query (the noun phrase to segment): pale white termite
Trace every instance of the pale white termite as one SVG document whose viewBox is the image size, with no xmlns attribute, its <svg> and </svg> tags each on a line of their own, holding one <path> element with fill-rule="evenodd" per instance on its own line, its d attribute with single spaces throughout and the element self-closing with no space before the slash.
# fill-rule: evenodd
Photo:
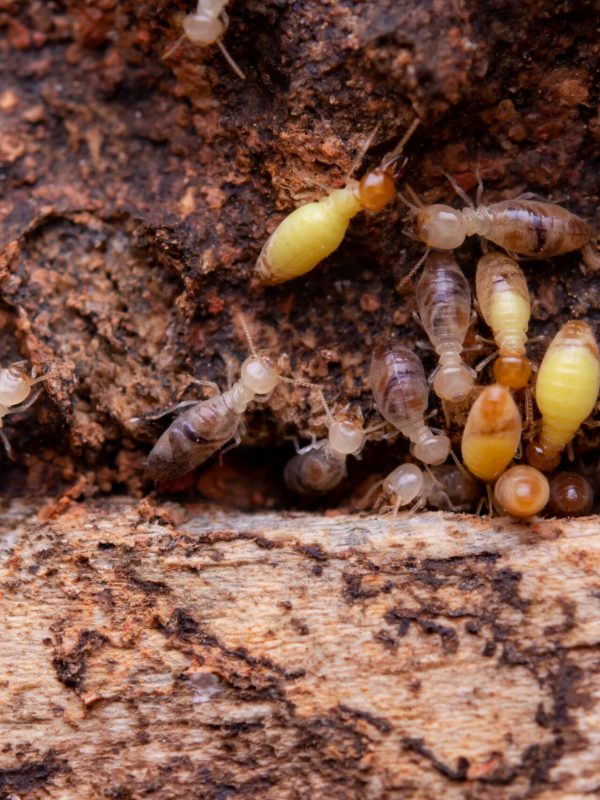
<svg viewBox="0 0 600 800">
<path fill-rule="evenodd" d="M 479 483 L 463 469 L 453 465 L 445 465 L 422 469 L 413 463 L 406 463 L 396 468 L 385 478 L 370 489 L 368 495 L 372 494 L 377 488 L 382 487 L 382 492 L 377 502 L 378 508 L 386 499 L 389 503 L 389 508 L 395 515 L 401 507 L 412 505 L 411 514 L 428 505 L 436 508 L 455 511 L 464 508 L 469 509 L 481 497 L 481 488 Z"/>
<path fill-rule="evenodd" d="M 30 377 L 25 370 L 25 362 L 16 362 L 0 370 L 0 438 L 9 456 L 12 457 L 12 447 L 2 428 L 4 418 L 9 415 L 23 412 L 30 408 L 37 399 L 41 390 L 36 391 L 32 393 L 32 386 L 46 379 L 47 375 L 36 378 Z"/>
<path fill-rule="evenodd" d="M 256 352 L 244 321 L 241 319 L 252 353 L 242 364 L 240 379 L 222 393 L 217 390 L 217 394 L 199 402 L 187 401 L 178 407 L 189 406 L 187 410 L 178 415 L 158 440 L 148 456 L 146 474 L 155 481 L 164 482 L 186 473 L 200 465 L 232 439 L 238 444 L 241 440 L 240 433 L 243 415 L 251 401 L 267 397 L 280 382 L 281 377 L 270 359 Z"/>
<path fill-rule="evenodd" d="M 439 364 L 432 377 L 434 391 L 440 399 L 450 402 L 460 402 L 468 396 L 473 386 L 476 373 L 463 362 L 461 353 L 471 317 L 471 292 L 465 276 L 453 257 L 449 253 L 435 252 L 427 256 L 422 274 L 416 286 L 416 300 L 421 323 L 440 359 Z"/>
<path fill-rule="evenodd" d="M 245 79 L 245 75 L 229 53 L 223 44 L 222 37 L 227 29 L 229 22 L 228 16 L 225 10 L 228 0 L 198 0 L 196 10 L 186 15 L 183 21 L 184 34 L 167 51 L 164 56 L 166 58 L 172 55 L 178 48 L 186 37 L 196 45 L 203 47 L 216 43 L 219 47 L 230 66 L 241 79 Z"/>
<path fill-rule="evenodd" d="M 450 250 L 459 247 L 467 236 L 477 235 L 494 243 L 508 252 L 536 259 L 544 259 L 581 249 L 585 260 L 590 266 L 597 267 L 598 258 L 590 244 L 594 234 L 587 222 L 558 205 L 534 199 L 527 195 L 486 205 L 480 204 L 482 186 L 480 185 L 476 207 L 454 180 L 446 176 L 462 199 L 469 205 L 463 209 L 458 209 L 442 204 L 423 205 L 413 193 L 414 204 L 400 195 L 403 201 L 411 210 L 410 217 L 411 221 L 410 232 L 416 239 L 435 249 Z"/>
<path fill-rule="evenodd" d="M 347 459 L 349 455 L 357 456 L 363 448 L 368 430 L 364 429 L 361 416 L 343 413 L 334 418 L 329 411 L 323 398 L 328 418 L 328 436 L 299 450 L 287 463 L 283 474 L 287 487 L 297 494 L 306 496 L 323 494 L 334 489 L 347 475 Z"/>
</svg>

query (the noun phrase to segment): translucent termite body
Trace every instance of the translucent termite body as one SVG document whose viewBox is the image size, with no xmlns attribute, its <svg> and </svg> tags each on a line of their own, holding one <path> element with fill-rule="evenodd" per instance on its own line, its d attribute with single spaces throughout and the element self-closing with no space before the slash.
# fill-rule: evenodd
<svg viewBox="0 0 600 800">
<path fill-rule="evenodd" d="M 267 395 L 279 384 L 280 376 L 269 359 L 254 353 L 242 363 L 240 379 L 224 392 L 196 403 L 176 417 L 154 446 L 148 457 L 146 473 L 153 480 L 163 482 L 188 472 L 200 465 L 232 439 L 239 441 L 239 430 L 244 412 L 253 400 Z"/>
<path fill-rule="evenodd" d="M 594 493 L 590 483 L 582 474 L 566 471 L 562 471 L 555 474 L 550 481 L 550 499 L 548 507 L 550 512 L 560 517 L 584 516 L 591 513 L 594 503 Z"/>
<path fill-rule="evenodd" d="M 429 390 L 422 363 L 413 352 L 395 343 L 378 345 L 374 351 L 370 371 L 370 382 L 377 407 L 381 415 L 412 442 L 411 451 L 415 457 L 427 464 L 441 464 L 447 459 L 450 449 L 450 441 L 444 434 L 436 434 L 425 424 L 424 415 L 427 408 Z"/>
<path fill-rule="evenodd" d="M 393 199 L 396 193 L 392 166 L 399 156 L 403 146 L 417 126 L 419 120 L 415 120 L 393 153 L 383 159 L 381 166 L 366 173 L 360 181 L 349 180 L 345 187 L 333 191 L 321 200 L 301 206 L 287 216 L 278 226 L 264 245 L 256 263 L 255 272 L 260 284 L 273 285 L 293 279 L 310 271 L 340 246 L 353 216 L 364 210 L 379 211 Z"/>
<path fill-rule="evenodd" d="M 196 10 L 186 15 L 183 20 L 184 35 L 177 40 L 173 46 L 169 48 L 164 57 L 169 57 L 177 50 L 185 37 L 198 46 L 203 47 L 216 43 L 234 71 L 241 79 L 246 79 L 244 74 L 226 49 L 222 41 L 222 37 L 227 29 L 229 22 L 228 16 L 225 10 L 228 0 L 197 0 Z"/>
<path fill-rule="evenodd" d="M 499 477 L 494 487 L 494 503 L 500 511 L 516 519 L 528 519 L 536 515 L 546 507 L 550 497 L 550 487 L 547 479 L 543 473 L 533 467 L 525 465 L 519 465 L 509 469 Z"/>
<path fill-rule="evenodd" d="M 509 391 L 498 383 L 484 388 L 471 407 L 463 433 L 461 448 L 463 461 L 468 470 L 486 483 L 494 482 L 502 473 L 514 458 L 520 443 L 522 426 L 519 411 Z"/>
<path fill-rule="evenodd" d="M 544 259 L 584 248 L 592 239 L 593 231 L 585 221 L 558 205 L 541 201 L 520 198 L 460 210 L 443 204 L 436 204 L 414 209 L 412 223 L 412 234 L 429 247 L 445 250 L 455 249 L 461 245 L 467 236 L 477 235 L 494 243 L 509 252 L 538 259 Z"/>
<path fill-rule="evenodd" d="M 288 488 L 298 495 L 312 496 L 327 493 L 337 486 L 347 475 L 347 459 L 349 455 L 358 455 L 363 448 L 366 434 L 360 419 L 348 417 L 331 420 L 328 429 L 328 436 L 302 449 L 287 462 L 284 472 L 284 479 Z"/>
<path fill-rule="evenodd" d="M 433 387 L 438 397 L 449 402 L 459 402 L 465 399 L 471 391 L 474 381 L 474 373 L 462 360 L 461 353 L 470 321 L 471 307 L 471 295 L 468 283 L 461 269 L 450 254 L 437 252 L 428 255 L 422 274 L 416 286 L 416 301 L 421 322 L 440 360 L 439 365 L 434 374 Z"/>
<path fill-rule="evenodd" d="M 545 472 L 550 471 L 558 465 L 562 451 L 572 440 L 581 424 L 591 413 L 597 400 L 600 389 L 600 355 L 596 341 L 590 326 L 582 321 L 571 321 L 563 325 L 550 344 L 540 366 L 535 387 L 535 399 L 542 416 L 541 431 L 538 437 L 528 445 L 526 452 L 527 462 Z"/>
<path fill-rule="evenodd" d="M 32 387 L 47 377 L 32 378 L 25 372 L 25 362 L 17 362 L 5 368 L 0 368 L 0 438 L 9 456 L 12 456 L 12 448 L 3 430 L 3 420 L 6 416 L 24 411 L 31 407 L 38 397 L 40 392 L 39 390 L 32 394 Z"/>
<path fill-rule="evenodd" d="M 495 341 L 499 350 L 499 355 L 494 364 L 494 375 L 498 383 L 513 389 L 521 389 L 527 385 L 531 374 L 531 364 L 525 355 L 530 314 L 530 299 L 525 275 L 516 261 L 501 252 L 494 252 L 483 256 L 478 262 L 476 276 L 476 296 L 481 314 L 487 325 L 492 329 Z"/>
<path fill-rule="evenodd" d="M 458 511 L 462 505 L 470 508 L 481 496 L 480 486 L 475 479 L 465 476 L 457 466 L 445 465 L 423 470 L 413 463 L 406 463 L 393 470 L 380 484 L 376 484 L 372 491 L 381 484 L 382 494 L 376 505 L 380 505 L 383 500 L 387 500 L 393 513 L 397 513 L 401 507 L 412 505 L 411 511 L 414 512 L 428 505 L 440 509 Z"/>
</svg>

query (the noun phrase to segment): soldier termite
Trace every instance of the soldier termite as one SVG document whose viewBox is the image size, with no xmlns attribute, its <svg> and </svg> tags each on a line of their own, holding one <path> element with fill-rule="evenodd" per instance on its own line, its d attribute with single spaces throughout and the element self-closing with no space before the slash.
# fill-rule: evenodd
<svg viewBox="0 0 600 800">
<path fill-rule="evenodd" d="M 346 463 L 349 455 L 357 456 L 363 448 L 366 436 L 369 431 L 363 428 L 361 416 L 344 412 L 335 418 L 331 414 L 321 392 L 328 419 L 328 436 L 301 449 L 287 462 L 284 473 L 285 484 L 296 494 L 309 496 L 323 494 L 335 488 L 347 474 Z"/>
<path fill-rule="evenodd" d="M 242 364 L 240 379 L 222 393 L 217 390 L 217 394 L 205 400 L 180 404 L 180 407 L 191 406 L 178 415 L 156 443 L 148 456 L 146 473 L 152 480 L 163 482 L 188 472 L 200 465 L 232 439 L 238 444 L 240 440 L 240 429 L 244 412 L 252 401 L 267 397 L 280 382 L 280 375 L 270 359 L 257 353 L 247 330 L 245 322 L 241 319 L 252 353 Z"/>
<path fill-rule="evenodd" d="M 481 314 L 486 323 L 492 330 L 499 354 L 494 365 L 494 375 L 498 383 L 512 389 L 521 389 L 527 385 L 531 374 L 531 365 L 525 354 L 530 313 L 530 301 L 526 278 L 518 264 L 511 258 L 501 252 L 492 252 L 482 257 L 478 262 L 476 276 L 476 295 Z"/>
<path fill-rule="evenodd" d="M 2 428 L 4 418 L 9 415 L 23 412 L 30 408 L 37 399 L 41 391 L 40 389 L 32 393 L 32 386 L 48 378 L 47 374 L 37 378 L 30 377 L 25 370 L 25 362 L 16 362 L 0 370 L 0 438 L 6 450 L 8 456 L 12 458 L 12 447 Z"/>
<path fill-rule="evenodd" d="M 538 514 L 547 505 L 550 495 L 550 488 L 547 478 L 538 470 L 528 465 L 519 465 L 510 468 L 499 477 L 494 487 L 494 502 L 499 511 L 517 519 L 528 519 Z"/>
<path fill-rule="evenodd" d="M 412 504 L 411 514 L 428 505 L 440 509 L 457 511 L 463 508 L 469 509 L 481 496 L 480 486 L 476 480 L 455 465 L 446 465 L 427 467 L 423 470 L 413 463 L 406 463 L 393 470 L 387 477 L 375 484 L 368 492 L 367 497 L 382 486 L 382 492 L 376 504 L 377 509 L 385 499 L 389 501 L 391 510 L 395 515 L 400 508 Z"/>
<path fill-rule="evenodd" d="M 550 499 L 548 507 L 551 513 L 561 517 L 582 516 L 591 513 L 594 502 L 594 493 L 590 483 L 582 474 L 566 471 L 562 471 L 555 474 L 550 481 Z"/>
<path fill-rule="evenodd" d="M 403 201 L 411 210 L 411 235 L 431 248 L 447 250 L 459 247 L 467 236 L 477 235 L 494 243 L 509 252 L 537 259 L 543 259 L 586 248 L 583 255 L 593 262 L 597 259 L 590 246 L 593 235 L 592 228 L 582 219 L 555 204 L 523 197 L 480 206 L 481 186 L 478 195 L 478 206 L 474 206 L 470 199 L 451 178 L 455 190 L 469 206 L 461 210 L 443 204 L 415 205 L 400 195 Z"/>
<path fill-rule="evenodd" d="M 186 37 L 197 46 L 204 47 L 216 43 L 234 72 L 244 81 L 245 75 L 229 53 L 223 44 L 222 37 L 227 29 L 229 22 L 228 16 L 224 9 L 227 4 L 228 0 L 198 0 L 196 10 L 186 15 L 183 20 L 184 33 L 166 52 L 163 57 L 167 58 L 173 55 Z"/>
<path fill-rule="evenodd" d="M 350 180 L 344 188 L 335 190 L 320 200 L 301 206 L 287 216 L 278 226 L 264 245 L 256 263 L 255 273 L 261 284 L 273 285 L 290 280 L 310 271 L 339 247 L 345 235 L 351 219 L 359 212 L 365 210 L 379 211 L 394 198 L 396 193 L 393 174 L 393 166 L 401 154 L 404 146 L 420 122 L 415 120 L 397 146 L 391 153 L 384 157 L 379 167 L 366 173 L 360 181 Z"/>
<path fill-rule="evenodd" d="M 471 295 L 468 283 L 462 271 L 452 256 L 446 253 L 432 253 L 427 256 L 424 269 L 416 287 L 416 300 L 421 323 L 440 359 L 439 365 L 433 374 L 433 388 L 438 397 L 449 402 L 460 402 L 467 397 L 473 386 L 475 373 L 462 360 L 461 353 L 469 324 L 471 312 Z"/>
<path fill-rule="evenodd" d="M 471 407 L 463 433 L 461 447 L 463 461 L 468 470 L 486 483 L 491 483 L 498 478 L 514 458 L 520 443 L 522 426 L 519 411 L 509 391 L 498 383 L 484 388 Z"/>
<path fill-rule="evenodd" d="M 535 399 L 542 416 L 540 435 L 526 447 L 527 462 L 545 472 L 550 471 L 559 464 L 562 451 L 572 440 L 581 424 L 591 413 L 597 400 L 600 389 L 600 355 L 595 338 L 589 325 L 582 321 L 571 321 L 563 325 L 550 344 L 541 363 L 535 385 Z"/>
<path fill-rule="evenodd" d="M 427 408 L 429 389 L 421 361 L 413 352 L 395 343 L 377 345 L 373 355 L 370 371 L 370 382 L 377 407 L 381 415 L 412 442 L 411 452 L 417 458 L 427 464 L 442 464 L 447 458 L 450 451 L 450 442 L 447 436 L 435 433 L 425 424 L 424 415 Z"/>
</svg>

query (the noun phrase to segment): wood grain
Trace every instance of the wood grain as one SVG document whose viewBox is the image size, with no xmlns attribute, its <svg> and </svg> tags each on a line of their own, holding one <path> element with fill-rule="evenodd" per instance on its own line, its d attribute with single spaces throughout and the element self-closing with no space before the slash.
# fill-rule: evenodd
<svg viewBox="0 0 600 800">
<path fill-rule="evenodd" d="M 528 527 L 497 520 L 431 513 L 410 517 L 230 515 L 198 508 L 117 501 L 90 506 L 74 505 L 53 519 L 47 507 L 37 515 L 17 501 L 2 512 L 0 733 L 0 798 L 282 798 L 428 798 L 504 800 L 530 797 L 575 800 L 600 793 L 600 598 L 598 522 L 594 517 L 574 522 L 548 520 Z"/>
</svg>

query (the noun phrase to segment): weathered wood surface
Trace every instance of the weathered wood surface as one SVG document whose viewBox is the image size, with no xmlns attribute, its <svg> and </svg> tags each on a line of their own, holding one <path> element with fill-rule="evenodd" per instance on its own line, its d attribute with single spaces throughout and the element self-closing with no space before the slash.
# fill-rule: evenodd
<svg viewBox="0 0 600 800">
<path fill-rule="evenodd" d="M 0 738 L 0 798 L 10 798 L 294 798 L 413 798 L 503 800 L 533 797 L 572 800 L 600 793 L 600 539 L 596 518 L 570 522 L 545 521 L 527 528 L 503 521 L 429 513 L 410 518 L 223 515 L 209 510 L 114 501 L 91 509 L 75 505 L 47 521 L 16 503 L 2 512 Z"/>
</svg>

